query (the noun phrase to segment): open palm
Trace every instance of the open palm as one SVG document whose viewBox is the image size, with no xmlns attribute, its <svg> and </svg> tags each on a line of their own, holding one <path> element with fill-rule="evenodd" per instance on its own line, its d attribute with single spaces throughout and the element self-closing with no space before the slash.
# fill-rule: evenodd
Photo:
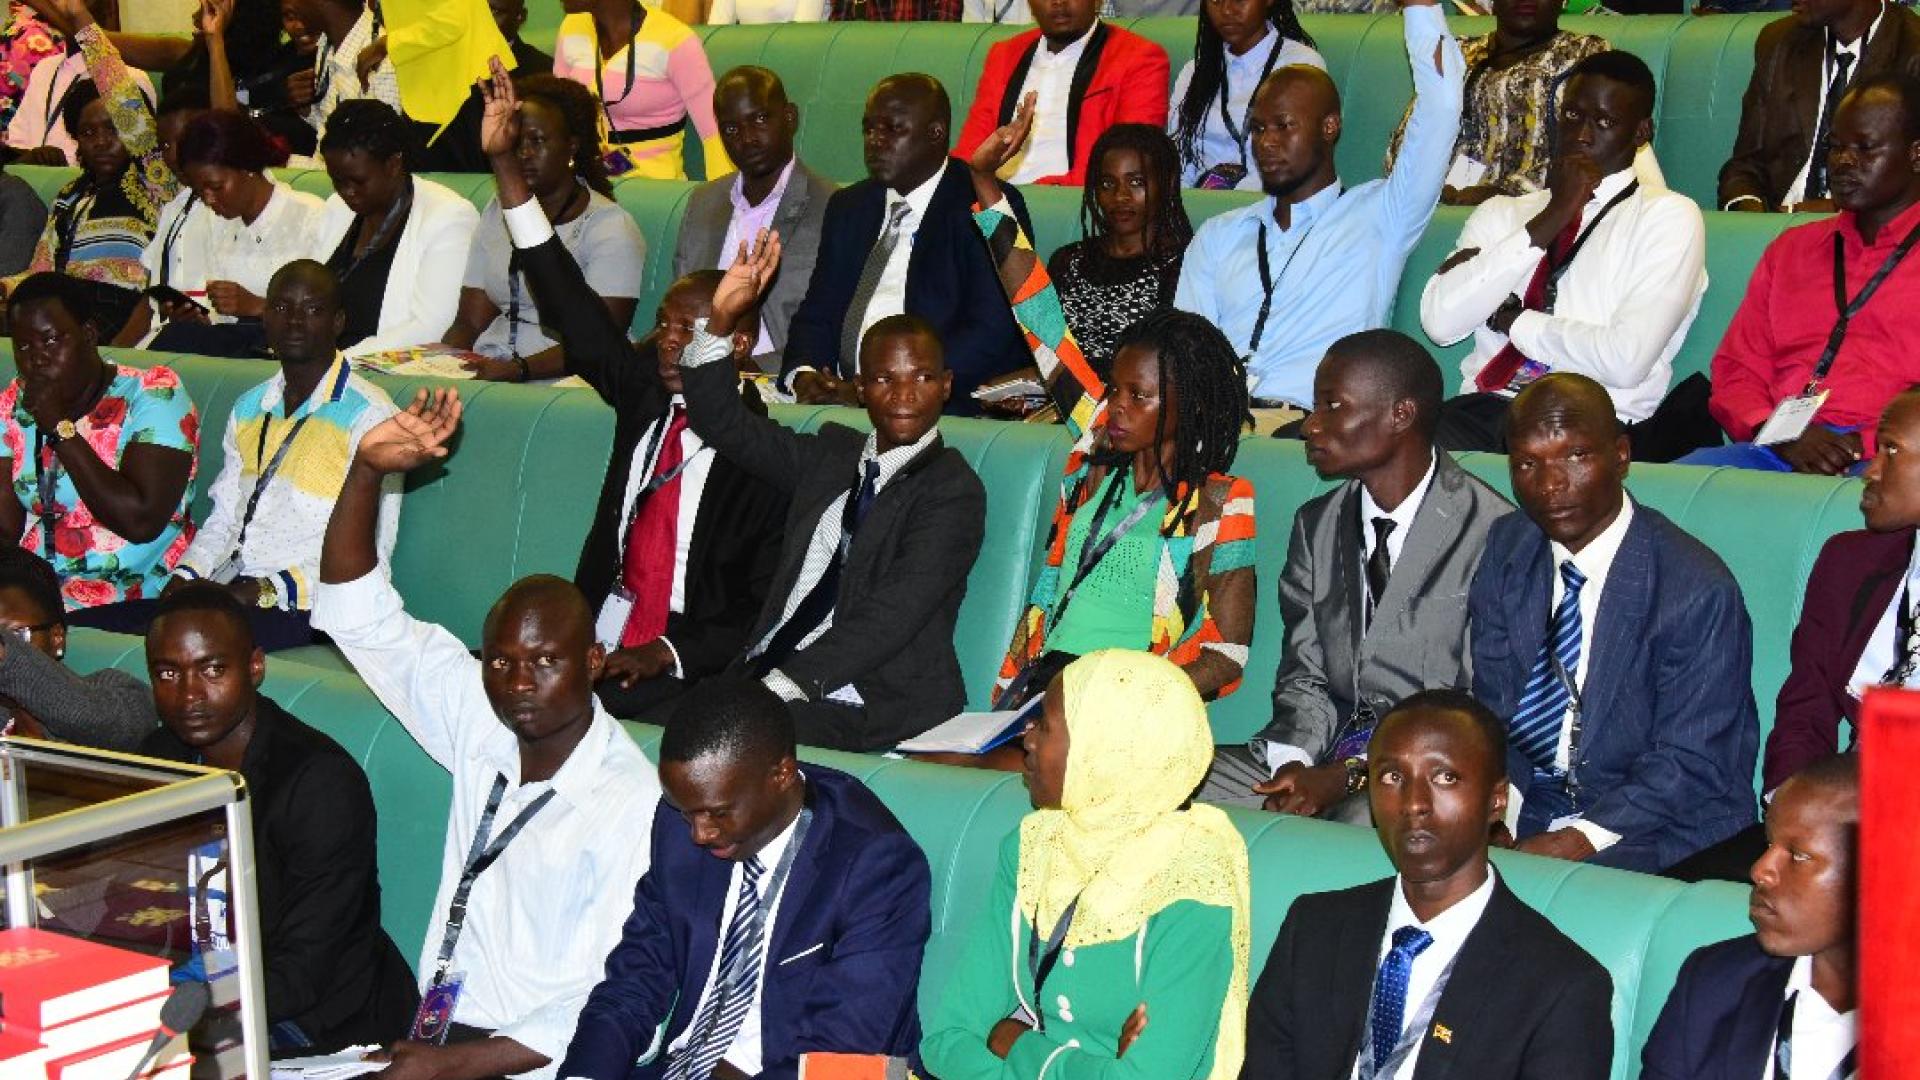
<svg viewBox="0 0 1920 1080">
<path fill-rule="evenodd" d="M 456 389 L 419 390 L 410 405 L 367 432 L 361 439 L 356 454 L 357 460 L 383 474 L 408 472 L 430 461 L 446 458 L 450 452 L 448 444 L 458 428 L 463 407 Z"/>
</svg>

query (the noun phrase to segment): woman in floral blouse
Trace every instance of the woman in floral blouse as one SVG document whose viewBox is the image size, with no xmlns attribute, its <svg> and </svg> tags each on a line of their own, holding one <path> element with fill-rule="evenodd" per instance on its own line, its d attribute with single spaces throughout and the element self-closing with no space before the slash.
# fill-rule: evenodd
<svg viewBox="0 0 1920 1080">
<path fill-rule="evenodd" d="M 14 358 L 20 375 L 0 391 L 0 454 L 8 459 L 13 498 L 0 497 L 0 535 L 49 560 L 58 574 L 69 611 L 158 595 L 193 535 L 188 506 L 198 444 L 198 415 L 176 373 L 160 365 L 145 370 L 104 361 L 86 325 L 91 296 L 83 282 L 45 272 L 26 279 L 13 291 Z"/>
</svg>

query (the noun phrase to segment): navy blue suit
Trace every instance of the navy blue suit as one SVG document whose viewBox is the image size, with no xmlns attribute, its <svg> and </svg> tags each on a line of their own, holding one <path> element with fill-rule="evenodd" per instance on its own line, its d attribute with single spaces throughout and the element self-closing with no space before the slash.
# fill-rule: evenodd
<svg viewBox="0 0 1920 1080">
<path fill-rule="evenodd" d="M 979 409 L 970 392 L 995 377 L 1033 363 L 984 239 L 970 214 L 974 196 L 969 167 L 956 159 L 949 159 L 913 240 L 906 282 L 905 311 L 931 323 L 941 339 L 954 382 L 947 412 L 970 415 Z M 881 232 L 888 188 L 869 178 L 836 191 L 828 200 L 817 261 L 806 293 L 792 319 L 783 358 L 783 375 L 802 365 L 853 377 L 858 357 L 842 357 L 840 346 L 844 321 L 868 254 Z M 1016 215 L 1030 237 L 1033 233 L 1024 200 L 1017 188 L 1004 188 Z"/>
<path fill-rule="evenodd" d="M 1756 936 L 1750 935 L 1699 948 L 1687 959 L 1642 1052 L 1642 1080 L 1759 1080 L 1764 1076 L 1794 959 L 1771 956 L 1761 951 Z"/>
<path fill-rule="evenodd" d="M 1660 513 L 1638 503 L 1604 585 L 1589 654 L 1584 657 L 1582 742 L 1575 769 L 1583 817 L 1623 837 L 1591 862 L 1655 873 L 1742 830 L 1756 821 L 1753 781 L 1759 735 L 1751 681 L 1752 630 L 1739 587 L 1719 557 Z M 1514 716 L 1547 633 L 1554 569 L 1549 539 L 1529 517 L 1516 513 L 1494 523 L 1469 594 L 1474 694 L 1503 719 Z M 1532 767 L 1518 751 L 1509 750 L 1509 774 L 1525 795 Z"/>
<path fill-rule="evenodd" d="M 800 1054 L 811 1050 L 907 1056 L 920 1040 L 915 994 L 930 928 L 930 876 L 925 856 L 883 804 L 854 777 L 822 766 L 806 765 L 807 804 L 815 814 L 802 851 L 797 852 L 774 921 L 760 1002 L 763 1078 L 794 1080 Z M 590 995 L 558 1076 L 608 1080 L 655 1080 L 664 1073 L 666 1048 L 695 1018 L 721 933 L 720 920 L 734 865 L 695 847 L 680 813 L 662 800 L 652 826 L 650 868 L 637 885 L 635 908 L 607 961 L 605 978 Z"/>
</svg>

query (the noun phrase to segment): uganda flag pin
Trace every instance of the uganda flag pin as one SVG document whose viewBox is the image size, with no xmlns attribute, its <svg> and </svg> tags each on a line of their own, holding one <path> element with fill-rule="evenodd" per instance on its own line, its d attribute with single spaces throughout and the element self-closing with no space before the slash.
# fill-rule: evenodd
<svg viewBox="0 0 1920 1080">
<path fill-rule="evenodd" d="M 1434 1038 L 1446 1044 L 1451 1045 L 1452 1034 L 1451 1029 L 1442 1024 L 1436 1023 L 1433 1028 L 1432 1034 Z"/>
</svg>

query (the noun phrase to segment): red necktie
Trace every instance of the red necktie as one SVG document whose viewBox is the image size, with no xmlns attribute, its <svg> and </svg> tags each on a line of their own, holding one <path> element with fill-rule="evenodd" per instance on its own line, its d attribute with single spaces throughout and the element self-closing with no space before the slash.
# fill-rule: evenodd
<svg viewBox="0 0 1920 1080">
<path fill-rule="evenodd" d="M 664 633 L 668 619 L 673 581 L 679 509 L 680 466 L 685 458 L 681 436 L 687 427 L 684 406 L 673 406 L 649 483 L 654 485 L 663 475 L 672 477 L 641 496 L 645 501 L 633 518 L 627 539 L 621 581 L 635 599 L 621 637 L 620 646 L 627 649 L 653 641 Z"/>
<path fill-rule="evenodd" d="M 1576 215 L 1554 240 L 1547 256 L 1542 259 L 1530 280 L 1522 300 L 1525 310 L 1544 310 L 1546 303 L 1547 289 L 1553 267 L 1563 265 L 1578 238 L 1584 212 Z M 1476 386 L 1481 393 L 1494 393 L 1507 388 L 1528 358 L 1509 341 L 1482 369 L 1476 377 Z"/>
</svg>

